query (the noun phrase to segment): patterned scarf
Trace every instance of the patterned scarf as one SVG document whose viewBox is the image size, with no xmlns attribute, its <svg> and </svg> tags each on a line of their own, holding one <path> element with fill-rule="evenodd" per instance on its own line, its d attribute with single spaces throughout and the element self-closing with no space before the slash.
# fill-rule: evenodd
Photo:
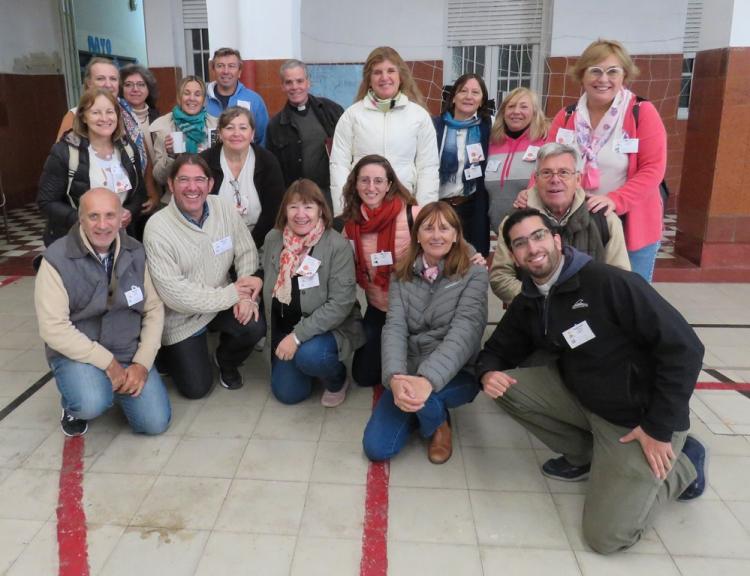
<svg viewBox="0 0 750 576">
<path fill-rule="evenodd" d="M 426 260 L 422 254 L 422 259 L 423 269 L 421 274 L 423 278 L 429 283 L 434 283 L 438 276 L 440 272 L 440 265 L 433 266 L 429 266 Z"/>
<path fill-rule="evenodd" d="M 481 121 L 477 116 L 463 121 L 455 120 L 449 112 L 445 112 L 442 117 L 447 128 L 440 162 L 439 172 L 441 185 L 450 182 L 455 182 L 458 169 L 458 161 L 457 138 L 458 130 L 467 129 L 466 145 L 481 143 L 481 132 L 479 126 Z M 476 183 L 472 181 L 466 181 L 465 174 L 461 177 L 464 184 L 463 196 L 468 196 L 474 191 Z M 464 168 L 468 168 L 470 164 L 468 154 L 465 154 Z"/>
<path fill-rule="evenodd" d="M 354 241 L 357 283 L 364 289 L 369 285 L 369 281 L 366 258 L 363 250 L 361 238 L 362 234 L 377 232 L 377 252 L 389 251 L 395 262 L 395 239 L 397 218 L 404 205 L 400 198 L 396 197 L 390 200 L 384 201 L 379 208 L 372 210 L 363 203 L 361 207 L 362 213 L 365 218 L 363 222 L 348 221 L 345 226 L 346 235 Z M 374 280 L 375 285 L 387 290 L 389 285 L 392 265 L 376 267 Z"/>
<path fill-rule="evenodd" d="M 277 280 L 272 292 L 272 296 L 282 303 L 287 305 L 291 303 L 292 285 L 292 279 L 310 247 L 316 245 L 325 231 L 323 221 L 319 220 L 315 228 L 303 237 L 296 236 L 287 225 L 283 232 L 283 246 L 279 261 L 279 272 Z"/>
<path fill-rule="evenodd" d="M 172 116 L 176 127 L 184 134 L 187 153 L 197 153 L 199 145 L 207 140 L 206 127 L 206 118 L 207 112 L 204 107 L 201 111 L 194 115 L 187 115 L 179 106 L 175 106 L 172 111 Z"/>
<path fill-rule="evenodd" d="M 584 161 L 583 173 L 581 185 L 587 191 L 599 188 L 600 182 L 600 175 L 597 157 L 601 149 L 607 144 L 628 107 L 632 94 L 629 90 L 622 88 L 613 101 L 610 107 L 598 124 L 596 129 L 592 129 L 587 104 L 587 95 L 584 93 L 579 100 L 576 110 L 574 127 L 576 135 L 576 139 Z"/>
<path fill-rule="evenodd" d="M 118 98 L 122 112 L 122 117 L 125 129 L 130 139 L 136 146 L 138 150 L 141 163 L 141 169 L 145 172 L 148 160 L 148 156 L 146 152 L 144 137 L 134 112 L 130 104 L 123 98 Z"/>
</svg>

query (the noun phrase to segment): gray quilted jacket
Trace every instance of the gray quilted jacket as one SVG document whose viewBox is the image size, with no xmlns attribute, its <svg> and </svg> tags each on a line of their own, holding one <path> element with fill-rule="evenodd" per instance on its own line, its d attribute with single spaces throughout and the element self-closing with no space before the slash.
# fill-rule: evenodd
<svg viewBox="0 0 750 576">
<path fill-rule="evenodd" d="M 415 278 L 409 282 L 402 282 L 392 278 L 389 291 L 389 307 L 382 335 L 382 383 L 388 387 L 393 374 L 419 375 L 428 379 L 436 391 L 441 390 L 466 364 L 472 364 L 478 354 L 487 319 L 488 273 L 484 266 L 472 265 L 463 277 L 447 278 L 442 275 L 442 262 L 440 274 L 432 285 L 421 277 L 423 265 L 420 257 L 414 266 Z"/>
</svg>

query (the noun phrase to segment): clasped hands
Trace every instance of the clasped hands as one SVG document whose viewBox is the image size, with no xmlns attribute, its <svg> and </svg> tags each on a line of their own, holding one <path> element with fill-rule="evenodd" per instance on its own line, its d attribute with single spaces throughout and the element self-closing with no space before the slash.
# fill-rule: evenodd
<svg viewBox="0 0 750 576">
<path fill-rule="evenodd" d="M 428 379 L 420 376 L 413 376 L 401 374 L 396 374 L 390 378 L 390 388 L 393 394 L 395 405 L 404 412 L 416 412 L 420 410 L 424 407 L 426 401 L 433 390 L 432 385 Z"/>
<path fill-rule="evenodd" d="M 252 276 L 245 276 L 237 279 L 234 284 L 240 299 L 240 301 L 234 305 L 233 310 L 234 315 L 238 322 L 245 325 L 252 320 L 258 321 L 260 315 L 259 310 L 258 298 L 264 282 L 260 278 Z"/>
<path fill-rule="evenodd" d="M 132 363 L 125 369 L 114 357 L 105 371 L 112 384 L 112 388 L 114 392 L 122 394 L 128 394 L 134 397 L 139 396 L 147 379 L 148 371 L 145 367 L 137 363 Z"/>
</svg>

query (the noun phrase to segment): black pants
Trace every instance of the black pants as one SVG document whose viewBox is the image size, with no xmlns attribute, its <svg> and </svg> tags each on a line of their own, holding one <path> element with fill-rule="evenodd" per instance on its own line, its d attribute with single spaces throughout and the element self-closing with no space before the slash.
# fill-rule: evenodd
<svg viewBox="0 0 750 576">
<path fill-rule="evenodd" d="M 355 351 L 352 362 L 352 376 L 358 385 L 371 387 L 381 382 L 381 338 L 382 330 L 386 320 L 386 313 L 369 304 L 362 321 L 366 337 L 366 341 L 364 345 Z"/>
<path fill-rule="evenodd" d="M 490 233 L 488 213 L 488 196 L 486 190 L 480 188 L 472 195 L 468 201 L 454 208 L 461 221 L 463 230 L 463 235 L 466 241 L 473 245 L 476 251 L 487 257 L 489 253 L 490 244 L 489 239 Z"/>
<path fill-rule="evenodd" d="M 179 392 L 184 396 L 191 399 L 201 398 L 210 391 L 213 381 L 212 361 L 208 349 L 208 330 L 175 344 L 162 347 L 159 353 L 159 364 L 172 378 Z M 256 343 L 265 336 L 266 324 L 262 314 L 257 322 L 251 321 L 246 325 L 240 324 L 234 317 L 232 308 L 219 313 L 208 325 L 208 329 L 219 331 L 219 345 L 216 350 L 217 358 L 222 367 L 238 367 L 247 359 Z"/>
</svg>

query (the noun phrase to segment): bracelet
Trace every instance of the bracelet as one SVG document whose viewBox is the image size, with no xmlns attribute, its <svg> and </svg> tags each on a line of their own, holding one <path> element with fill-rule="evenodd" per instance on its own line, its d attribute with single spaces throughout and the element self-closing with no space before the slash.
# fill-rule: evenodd
<svg viewBox="0 0 750 576">
<path fill-rule="evenodd" d="M 300 340 L 298 338 L 295 333 L 291 333 L 291 334 L 296 345 L 299 347 L 301 344 Z"/>
</svg>

